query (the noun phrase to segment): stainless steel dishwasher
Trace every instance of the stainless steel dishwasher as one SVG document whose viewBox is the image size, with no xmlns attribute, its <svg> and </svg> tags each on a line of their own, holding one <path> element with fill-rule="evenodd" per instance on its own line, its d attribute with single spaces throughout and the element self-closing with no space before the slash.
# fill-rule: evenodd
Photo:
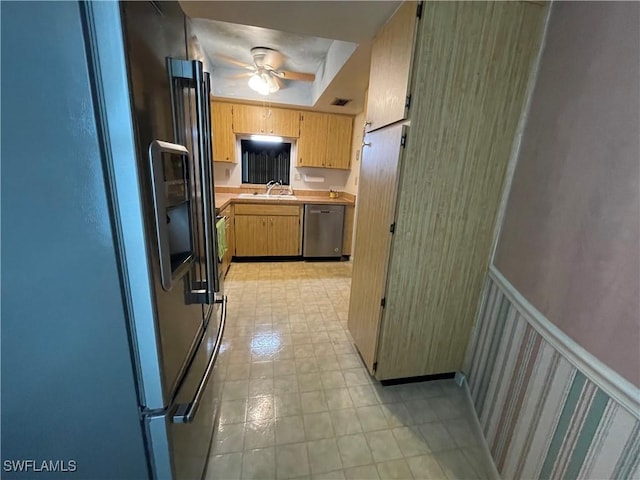
<svg viewBox="0 0 640 480">
<path fill-rule="evenodd" d="M 303 250 L 303 257 L 307 258 L 320 257 L 341 257 L 342 253 L 343 228 L 344 220 L 344 205 L 323 205 L 305 204 L 304 209 Z"/>
</svg>

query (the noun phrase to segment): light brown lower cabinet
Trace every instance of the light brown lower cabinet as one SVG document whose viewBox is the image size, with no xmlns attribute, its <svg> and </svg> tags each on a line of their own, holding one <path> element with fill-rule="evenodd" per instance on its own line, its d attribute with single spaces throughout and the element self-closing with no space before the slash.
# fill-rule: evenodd
<svg viewBox="0 0 640 480">
<path fill-rule="evenodd" d="M 350 256 L 352 252 L 353 234 L 354 225 L 355 205 L 346 205 L 345 208 L 344 220 L 343 237 L 343 242 L 342 255 L 346 256 Z"/>
<path fill-rule="evenodd" d="M 301 254 L 301 207 L 293 205 L 272 205 L 236 204 L 235 209 L 235 256 L 240 257 L 267 256 L 296 256 Z"/>
<path fill-rule="evenodd" d="M 379 381 L 461 371 L 488 267 L 497 213 L 504 188 L 505 176 L 543 32 L 547 6 L 528 2 L 425 2 L 418 26 L 412 69 L 410 128 L 398 124 L 382 125 L 366 134 L 361 166 L 348 328 L 368 369 Z M 384 70 L 371 74 L 386 75 Z M 374 100 L 369 89 L 369 103 Z"/>
<path fill-rule="evenodd" d="M 300 255 L 301 251 L 300 238 L 300 232 L 301 228 L 299 216 L 268 216 L 268 255 L 273 256 L 291 256 Z"/>
<path fill-rule="evenodd" d="M 236 243 L 236 256 L 240 257 L 247 256 L 268 256 L 268 244 L 267 240 L 268 232 L 268 217 L 255 215 L 235 215 L 235 221 Z"/>
<path fill-rule="evenodd" d="M 225 231 L 227 250 L 222 259 L 222 270 L 225 277 L 229 268 L 232 258 L 235 254 L 235 230 L 233 210 L 233 205 L 229 205 L 219 214 L 225 218 Z"/>
</svg>

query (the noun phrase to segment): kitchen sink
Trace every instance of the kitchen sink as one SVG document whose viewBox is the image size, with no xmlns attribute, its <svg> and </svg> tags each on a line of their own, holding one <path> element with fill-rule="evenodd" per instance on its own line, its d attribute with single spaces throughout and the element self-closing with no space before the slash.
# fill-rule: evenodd
<svg viewBox="0 0 640 480">
<path fill-rule="evenodd" d="M 294 195 L 286 195 L 272 194 L 268 195 L 265 193 L 254 194 L 252 193 L 241 193 L 237 196 L 240 198 L 252 198 L 264 200 L 264 199 L 283 200 L 295 200 L 298 198 Z"/>
</svg>

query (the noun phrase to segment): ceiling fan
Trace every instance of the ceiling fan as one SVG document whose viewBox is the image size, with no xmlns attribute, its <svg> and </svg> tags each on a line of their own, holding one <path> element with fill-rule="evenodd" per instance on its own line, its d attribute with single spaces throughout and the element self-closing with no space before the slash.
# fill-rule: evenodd
<svg viewBox="0 0 640 480">
<path fill-rule="evenodd" d="M 281 69 L 285 59 L 285 56 L 280 51 L 266 47 L 253 47 L 250 52 L 253 58 L 253 65 L 245 63 L 224 55 L 218 54 L 217 57 L 226 62 L 249 70 L 250 71 L 236 75 L 230 78 L 238 78 L 249 77 L 249 87 L 260 94 L 265 95 L 276 92 L 285 86 L 282 80 L 304 81 L 311 82 L 315 80 L 315 75 L 311 73 L 296 72 Z"/>
</svg>

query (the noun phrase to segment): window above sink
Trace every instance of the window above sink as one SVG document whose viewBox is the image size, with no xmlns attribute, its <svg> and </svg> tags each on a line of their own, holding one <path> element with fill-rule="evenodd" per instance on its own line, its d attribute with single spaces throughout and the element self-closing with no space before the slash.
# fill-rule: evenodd
<svg viewBox="0 0 640 480">
<path fill-rule="evenodd" d="M 291 143 L 285 142 L 276 143 L 259 141 L 247 139 L 241 139 L 241 157 L 242 179 L 243 184 L 266 184 L 272 180 L 280 181 L 282 185 L 290 185 Z"/>
</svg>

